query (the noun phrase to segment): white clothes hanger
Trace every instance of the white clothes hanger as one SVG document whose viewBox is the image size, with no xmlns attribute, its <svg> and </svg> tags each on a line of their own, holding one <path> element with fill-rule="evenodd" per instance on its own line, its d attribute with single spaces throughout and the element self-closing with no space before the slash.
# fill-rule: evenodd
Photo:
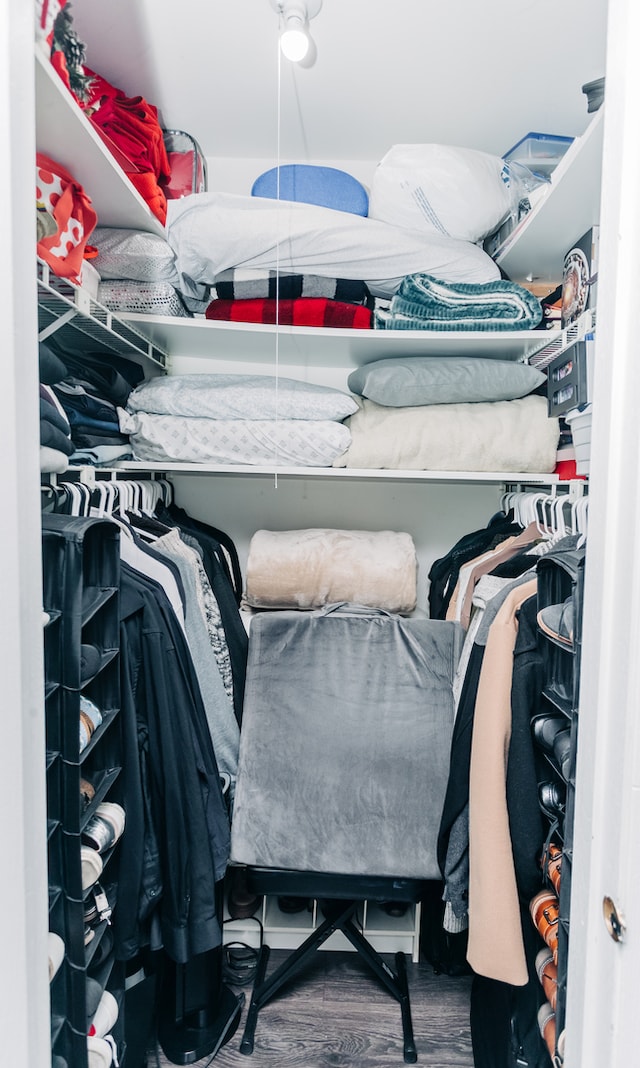
<svg viewBox="0 0 640 1068">
<path fill-rule="evenodd" d="M 550 493 L 510 490 L 501 495 L 501 508 L 507 515 L 511 510 L 515 522 L 524 529 L 534 524 L 543 540 L 549 544 L 553 544 L 569 534 L 580 534 L 583 541 L 586 537 L 588 505 L 588 498 L 583 495 L 575 497 L 573 488 L 570 494 L 558 493 L 554 485 Z M 570 516 L 568 517 L 566 508 L 570 504 Z"/>
</svg>

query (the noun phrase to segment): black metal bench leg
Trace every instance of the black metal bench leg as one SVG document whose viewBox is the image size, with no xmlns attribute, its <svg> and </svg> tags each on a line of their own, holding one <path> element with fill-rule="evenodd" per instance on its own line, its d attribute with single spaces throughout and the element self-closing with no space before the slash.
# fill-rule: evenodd
<svg viewBox="0 0 640 1068">
<path fill-rule="evenodd" d="M 252 995 L 240 1048 L 241 1054 L 250 1055 L 253 1051 L 255 1030 L 258 1011 L 260 1006 L 257 995 L 262 985 L 266 972 L 270 951 L 268 945 L 262 945 L 257 964 Z"/>
<path fill-rule="evenodd" d="M 406 1063 L 415 1063 L 417 1059 L 417 1052 L 414 1039 L 407 976 L 405 955 L 399 951 L 395 957 L 397 972 L 392 970 L 357 928 L 350 919 L 341 928 L 344 934 L 390 993 L 400 1003 L 403 1034 L 403 1045 L 404 1059 Z"/>
<path fill-rule="evenodd" d="M 303 943 L 287 957 L 268 979 L 264 979 L 269 955 L 269 946 L 263 946 L 258 960 L 252 995 L 240 1049 L 241 1053 L 248 1055 L 253 1052 L 255 1030 L 258 1012 L 294 974 L 298 972 L 306 962 L 331 935 L 336 930 L 343 929 L 344 924 L 355 910 L 357 903 L 351 902 L 343 907 L 335 917 L 325 919 L 321 925 L 313 931 Z"/>
<path fill-rule="evenodd" d="M 403 1033 L 404 1063 L 415 1063 L 417 1059 L 417 1051 L 414 1039 L 412 1020 L 407 978 L 405 954 L 398 952 L 395 956 L 398 980 L 398 984 L 402 992 L 400 999 L 401 1014 Z"/>
</svg>

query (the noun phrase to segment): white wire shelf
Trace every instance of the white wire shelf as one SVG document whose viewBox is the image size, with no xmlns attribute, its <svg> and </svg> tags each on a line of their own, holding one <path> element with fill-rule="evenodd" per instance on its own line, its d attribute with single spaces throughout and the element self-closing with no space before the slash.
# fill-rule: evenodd
<svg viewBox="0 0 640 1068">
<path fill-rule="evenodd" d="M 92 298 L 86 290 L 70 281 L 56 275 L 43 260 L 37 259 L 38 317 L 39 341 L 56 334 L 63 343 L 77 344 L 77 334 L 90 338 L 101 349 L 127 357 L 139 357 L 165 371 L 168 361 L 168 353 L 158 342 L 147 337 L 130 322 L 126 322 Z"/>
</svg>

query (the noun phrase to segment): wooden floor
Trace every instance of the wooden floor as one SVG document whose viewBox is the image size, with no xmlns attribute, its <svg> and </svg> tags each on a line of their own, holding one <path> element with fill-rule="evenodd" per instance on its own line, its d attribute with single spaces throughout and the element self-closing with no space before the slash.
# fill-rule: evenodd
<svg viewBox="0 0 640 1068">
<path fill-rule="evenodd" d="M 353 952 L 317 952 L 314 959 L 300 975 L 258 1014 L 254 1051 L 251 1057 L 241 1054 L 239 1048 L 252 986 L 243 988 L 246 998 L 239 1029 L 213 1059 L 206 1057 L 194 1063 L 200 1068 L 212 1063 L 215 1068 L 397 1068 L 403 1068 L 403 1055 L 400 1007 Z M 435 975 L 431 964 L 409 964 L 408 973 L 414 1032 L 419 1064 L 433 1068 L 473 1068 L 469 1026 L 470 978 Z M 148 1058 L 148 1068 L 168 1068 L 172 1063 L 158 1050 Z M 286 951 L 273 951 L 269 972 L 286 956 Z M 393 967 L 391 956 L 386 958 Z"/>
</svg>

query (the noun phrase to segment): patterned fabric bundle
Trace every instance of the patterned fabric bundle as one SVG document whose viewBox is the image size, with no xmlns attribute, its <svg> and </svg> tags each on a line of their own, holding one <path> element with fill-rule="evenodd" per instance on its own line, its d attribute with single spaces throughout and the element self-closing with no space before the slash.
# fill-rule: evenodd
<svg viewBox="0 0 640 1068">
<path fill-rule="evenodd" d="M 206 319 L 242 322 L 267 323 L 272 324 L 277 321 L 283 325 L 355 329 L 372 329 L 372 312 L 365 307 L 322 298 L 300 298 L 291 300 L 260 299 L 250 300 L 215 300 L 210 303 L 205 312 Z"/>
<path fill-rule="evenodd" d="M 515 283 L 502 279 L 486 283 L 467 283 L 447 284 L 428 274 L 421 273 L 406 276 L 391 301 L 389 311 L 376 309 L 375 324 L 378 329 L 421 329 L 439 331 L 461 330 L 488 331 L 536 328 L 542 317 L 542 308 L 538 299 L 525 288 Z"/>
</svg>

